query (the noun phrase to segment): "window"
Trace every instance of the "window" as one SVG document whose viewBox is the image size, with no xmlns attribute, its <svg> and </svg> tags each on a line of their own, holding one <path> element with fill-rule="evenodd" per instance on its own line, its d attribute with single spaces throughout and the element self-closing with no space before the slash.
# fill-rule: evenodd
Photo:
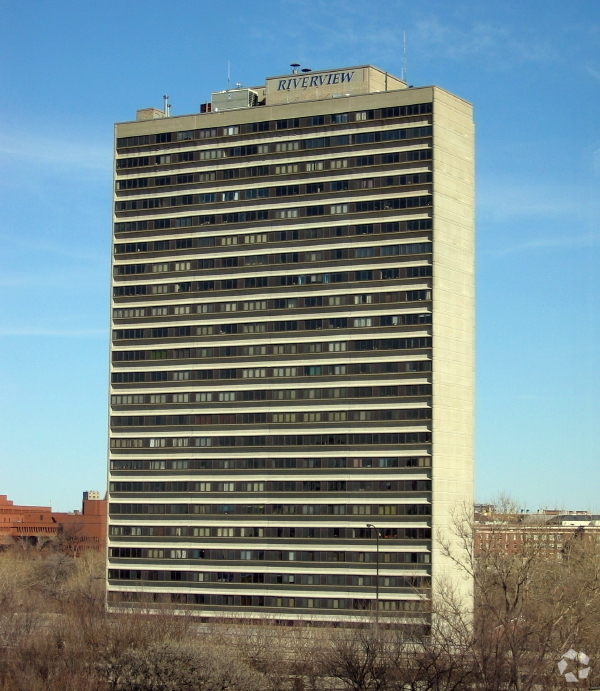
<svg viewBox="0 0 600 691">
<path fill-rule="evenodd" d="M 275 299 L 273 306 L 275 309 L 298 308 L 298 298 L 289 298 L 287 299 Z"/>
<path fill-rule="evenodd" d="M 306 165 L 306 171 L 309 172 L 320 171 L 324 169 L 324 161 L 311 161 L 313 162 L 308 162 L 304 165 Z"/>
<path fill-rule="evenodd" d="M 247 369 L 243 370 L 243 378 L 262 378 L 266 377 L 266 369 L 262 368 L 255 369 Z"/>
<path fill-rule="evenodd" d="M 246 132 L 255 132 L 270 131 L 270 123 L 271 122 L 267 121 L 260 122 L 250 123 L 246 125 Z"/>
<path fill-rule="evenodd" d="M 337 422 L 346 421 L 347 417 L 347 413 L 344 411 L 334 411 L 336 412 L 331 412 L 328 414 L 328 418 L 330 422 Z"/>
<path fill-rule="evenodd" d="M 231 136 L 239 134 L 239 126 L 231 126 L 223 128 L 223 134 L 227 136 Z"/>
<path fill-rule="evenodd" d="M 338 114 L 335 114 L 331 116 L 332 120 L 332 124 L 336 124 L 347 123 L 349 120 L 349 114 L 347 113 L 342 113 Z"/>
<path fill-rule="evenodd" d="M 374 112 L 375 111 L 372 110 L 368 111 L 361 111 L 356 113 L 355 116 L 356 121 L 364 121 L 372 119 L 374 119 Z"/>
<path fill-rule="evenodd" d="M 344 342 L 332 342 L 328 344 L 328 350 L 331 352 L 345 352 L 347 349 L 347 344 Z"/>
<path fill-rule="evenodd" d="M 298 164 L 287 164 L 275 166 L 275 174 L 282 175 L 299 172 L 299 168 Z"/>
<path fill-rule="evenodd" d="M 221 528 L 217 528 L 217 537 L 234 537 L 234 528 L 228 528 L 223 527 Z M 233 582 L 234 578 L 234 574 L 226 574 L 228 578 L 226 582 Z"/>
<path fill-rule="evenodd" d="M 349 183 L 346 179 L 341 181 L 335 181 L 331 183 L 330 182 L 331 187 L 331 191 L 347 191 L 349 188 Z"/>
<path fill-rule="evenodd" d="M 293 377 L 297 376 L 297 367 L 286 367 L 282 368 L 273 368 L 273 376 L 278 377 Z"/>
<path fill-rule="evenodd" d="M 188 249 L 193 247 L 193 239 L 191 238 L 180 238 L 176 240 L 176 249 Z"/>
<path fill-rule="evenodd" d="M 240 192 L 238 191 L 227 191 L 222 194 L 222 200 L 225 201 L 235 201 L 239 200 L 240 196 Z"/>
<path fill-rule="evenodd" d="M 332 205 L 330 208 L 330 213 L 333 214 L 343 214 L 348 213 L 349 205 L 347 204 L 340 204 L 338 205 Z"/>
<path fill-rule="evenodd" d="M 245 191 L 245 199 L 268 198 L 269 196 L 269 188 L 260 188 L 256 189 L 250 189 Z"/>
<path fill-rule="evenodd" d="M 306 422 L 320 422 L 321 420 L 321 413 L 317 412 L 313 413 L 304 413 L 303 416 L 303 421 Z"/>
<path fill-rule="evenodd" d="M 150 396 L 150 402 L 151 404 L 155 404 L 166 403 L 166 394 L 153 394 L 151 395 Z"/>
<path fill-rule="evenodd" d="M 300 126 L 300 121 L 298 117 L 293 119 L 285 119 L 276 121 L 276 125 L 277 129 L 284 129 L 295 128 Z"/>
<path fill-rule="evenodd" d="M 245 287 L 249 288 L 264 287 L 268 287 L 268 279 L 265 275 L 265 277 L 261 277 L 245 278 Z"/>
<path fill-rule="evenodd" d="M 299 185 L 286 185 L 284 186 L 279 186 L 275 188 L 275 192 L 276 196 L 287 196 L 292 195 L 299 194 Z"/>
<path fill-rule="evenodd" d="M 357 327 L 372 327 L 373 325 L 373 318 L 371 317 L 364 317 L 360 318 L 354 318 L 354 326 Z"/>
<path fill-rule="evenodd" d="M 242 324 L 242 333 L 263 333 L 267 330 L 267 326 L 265 322 L 255 322 L 251 324 Z"/>
<path fill-rule="evenodd" d="M 245 257 L 245 265 L 247 266 L 264 265 L 269 263 L 269 259 L 268 255 L 249 255 Z"/>
<path fill-rule="evenodd" d="M 289 209 L 279 209 L 275 211 L 275 218 L 280 219 L 290 218 L 294 218 L 298 217 L 298 208 L 291 208 Z"/>
<path fill-rule="evenodd" d="M 243 303 L 243 309 L 250 311 L 258 311 L 267 309 L 267 301 L 251 301 Z"/>
<path fill-rule="evenodd" d="M 347 328 L 347 318 L 332 318 L 328 320 L 329 322 L 329 328 L 335 329 L 338 328 Z"/>
<path fill-rule="evenodd" d="M 295 423 L 297 419 L 297 413 L 274 413 L 272 419 L 273 423 Z"/>
<path fill-rule="evenodd" d="M 268 235 L 265 233 L 255 233 L 257 234 L 248 235 L 244 236 L 244 244 L 268 243 Z"/>
<path fill-rule="evenodd" d="M 288 354 L 297 352 L 297 344 L 288 344 L 282 345 L 284 344 L 278 345 L 277 344 L 273 346 L 273 354 Z"/>
<path fill-rule="evenodd" d="M 199 153 L 200 160 L 207 160 L 216 159 L 221 157 L 221 150 L 201 150 Z"/>
<path fill-rule="evenodd" d="M 300 143 L 297 139 L 292 141 L 280 142 L 276 143 L 275 152 L 282 152 L 299 150 L 300 146 Z"/>
<path fill-rule="evenodd" d="M 267 355 L 267 346 L 243 346 L 243 355 L 248 356 L 263 355 Z"/>
<path fill-rule="evenodd" d="M 356 274 L 356 280 L 360 281 L 364 281 L 373 280 L 373 271 L 371 270 L 364 270 L 362 271 L 357 271 Z"/>
<path fill-rule="evenodd" d="M 294 331 L 298 329 L 298 321 L 284 321 L 282 322 L 274 322 L 274 331 Z"/>
<path fill-rule="evenodd" d="M 336 160 L 332 160 L 331 163 L 331 168 L 334 169 L 338 169 L 347 168 L 348 166 L 348 159 L 338 159 Z"/>
</svg>

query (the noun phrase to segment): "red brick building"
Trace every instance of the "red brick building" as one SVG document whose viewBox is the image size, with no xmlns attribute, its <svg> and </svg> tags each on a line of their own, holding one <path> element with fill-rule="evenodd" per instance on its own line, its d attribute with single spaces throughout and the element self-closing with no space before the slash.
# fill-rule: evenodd
<svg viewBox="0 0 600 691">
<path fill-rule="evenodd" d="M 600 535 L 600 517 L 583 511 L 575 511 L 567 513 L 556 511 L 544 511 L 539 514 L 513 514 L 475 513 L 474 543 L 476 556 L 491 552 L 497 553 L 514 554 L 533 548 L 541 553 L 560 559 L 568 548 L 571 541 L 582 535 Z"/>
<path fill-rule="evenodd" d="M 46 543 L 53 543 L 63 550 L 74 555 L 83 550 L 91 549 L 102 552 L 106 545 L 106 499 L 100 499 L 98 492 L 85 492 L 81 511 L 66 513 L 53 512 L 50 506 L 17 506 L 4 495 L 0 495 L 0 545 L 9 545 L 18 542 L 25 542 L 32 545 L 42 546 Z"/>
</svg>

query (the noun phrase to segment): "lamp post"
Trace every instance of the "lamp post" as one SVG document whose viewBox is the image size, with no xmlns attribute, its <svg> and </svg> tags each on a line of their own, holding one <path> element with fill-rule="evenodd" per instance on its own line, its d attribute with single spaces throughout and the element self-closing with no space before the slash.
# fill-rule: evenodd
<svg viewBox="0 0 600 691">
<path fill-rule="evenodd" d="M 375 612 L 376 625 L 377 627 L 379 620 L 379 532 L 377 528 L 372 524 L 367 524 L 367 528 L 375 530 L 376 540 L 376 605 L 376 614 Z"/>
</svg>

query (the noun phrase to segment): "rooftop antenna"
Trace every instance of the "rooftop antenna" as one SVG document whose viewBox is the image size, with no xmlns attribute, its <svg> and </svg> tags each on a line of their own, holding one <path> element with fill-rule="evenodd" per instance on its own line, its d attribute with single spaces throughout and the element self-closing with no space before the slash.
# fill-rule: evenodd
<svg viewBox="0 0 600 691">
<path fill-rule="evenodd" d="M 169 98 L 168 94 L 163 96 L 164 106 L 164 116 L 166 117 L 170 117 L 170 109 Z"/>
<path fill-rule="evenodd" d="M 303 73 L 307 73 L 313 71 L 309 68 L 304 68 L 300 71 Z"/>
<path fill-rule="evenodd" d="M 292 72 L 293 74 L 297 74 L 298 73 L 298 69 L 300 66 L 300 64 L 298 63 L 294 63 L 290 64 L 290 66 L 292 68 Z"/>
<path fill-rule="evenodd" d="M 407 82 L 407 71 L 406 48 L 406 33 L 407 32 L 403 31 L 403 51 L 402 74 L 402 81 Z"/>
<path fill-rule="evenodd" d="M 229 86 L 230 80 L 230 61 L 228 61 L 227 66 L 227 80 Z"/>
</svg>

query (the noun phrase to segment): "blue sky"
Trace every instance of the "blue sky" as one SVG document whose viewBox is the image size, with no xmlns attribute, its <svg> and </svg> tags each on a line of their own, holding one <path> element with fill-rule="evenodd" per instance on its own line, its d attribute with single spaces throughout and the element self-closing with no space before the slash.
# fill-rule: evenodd
<svg viewBox="0 0 600 691">
<path fill-rule="evenodd" d="M 402 68 L 402 31 L 407 35 L 408 81 L 415 85 L 437 84 L 474 103 L 477 132 L 477 498 L 483 501 L 504 490 L 533 510 L 545 506 L 600 509 L 599 219 L 600 153 L 600 5 L 582 1 L 483 2 L 316 0 L 139 1 L 0 0 L 0 240 L 0 350 L 1 400 L 0 491 L 19 503 L 52 503 L 59 511 L 77 508 L 83 489 L 105 489 L 108 309 L 110 239 L 112 123 L 135 118 L 135 109 L 161 105 L 163 93 L 170 94 L 173 114 L 194 113 L 212 91 L 227 88 L 227 62 L 231 61 L 231 81 L 251 85 L 287 71 L 291 61 L 316 69 L 371 63 L 399 76 Z"/>
</svg>

